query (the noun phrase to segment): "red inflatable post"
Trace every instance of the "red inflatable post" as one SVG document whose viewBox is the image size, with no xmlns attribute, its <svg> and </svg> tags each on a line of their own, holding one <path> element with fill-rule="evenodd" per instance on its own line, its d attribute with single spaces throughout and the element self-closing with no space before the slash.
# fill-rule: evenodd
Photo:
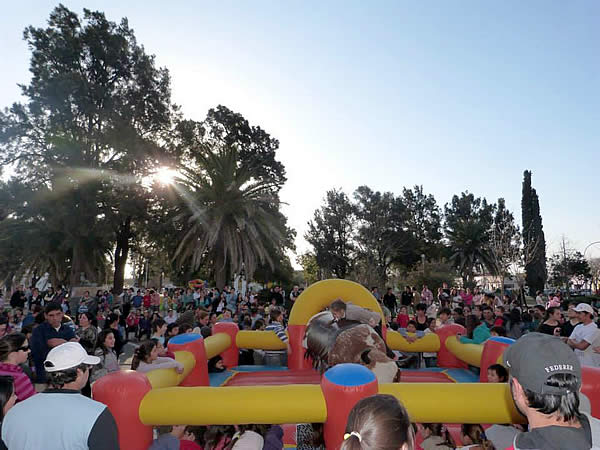
<svg viewBox="0 0 600 450">
<path fill-rule="evenodd" d="M 186 333 L 174 337 L 169 340 L 168 347 L 171 352 L 182 351 L 187 351 L 193 354 L 195 359 L 195 365 L 193 369 L 180 384 L 180 386 L 190 387 L 199 386 L 210 386 L 206 352 L 202 336 L 198 334 Z"/>
<path fill-rule="evenodd" d="M 338 364 L 326 372 L 322 378 L 321 385 L 327 408 L 327 420 L 324 425 L 325 448 L 330 449 L 338 449 L 343 441 L 348 415 L 357 402 L 362 399 L 379 393 L 377 380 L 372 371 L 358 364 Z"/>
<path fill-rule="evenodd" d="M 485 341 L 480 364 L 480 382 L 488 382 L 487 369 L 492 365 L 498 363 L 498 358 L 502 356 L 506 348 L 515 342 L 513 339 L 504 337 L 492 337 Z"/>
<path fill-rule="evenodd" d="M 595 418 L 600 418 L 600 368 L 582 366 L 582 383 L 581 392 L 587 396 L 591 404 L 591 413 Z"/>
<path fill-rule="evenodd" d="M 303 346 L 303 342 L 306 329 L 306 325 L 289 325 L 287 330 L 289 338 L 289 342 L 292 353 L 288 355 L 288 368 L 291 370 L 295 370 L 308 369 L 312 368 L 312 362 L 309 360 L 304 358 L 305 350 Z"/>
<path fill-rule="evenodd" d="M 147 450 L 153 439 L 152 427 L 142 424 L 139 417 L 139 409 L 142 399 L 152 388 L 146 375 L 135 371 L 123 371 L 113 372 L 101 378 L 92 385 L 92 394 L 94 399 L 107 405 L 115 419 L 119 434 L 120 449 L 135 450 Z"/>
<path fill-rule="evenodd" d="M 236 367 L 239 363 L 239 350 L 236 344 L 236 336 L 239 331 L 239 327 L 235 323 L 231 322 L 217 322 L 213 327 L 213 335 L 219 333 L 224 333 L 228 334 L 231 338 L 231 346 L 221 354 L 223 361 L 224 365 L 228 368 Z"/>
<path fill-rule="evenodd" d="M 449 324 L 437 328 L 435 332 L 438 336 L 440 341 L 440 348 L 438 352 L 438 359 L 437 363 L 439 367 L 450 368 L 468 368 L 467 364 L 459 359 L 446 348 L 445 342 L 448 337 L 459 334 L 466 335 L 466 330 L 463 326 L 456 324 Z"/>
</svg>

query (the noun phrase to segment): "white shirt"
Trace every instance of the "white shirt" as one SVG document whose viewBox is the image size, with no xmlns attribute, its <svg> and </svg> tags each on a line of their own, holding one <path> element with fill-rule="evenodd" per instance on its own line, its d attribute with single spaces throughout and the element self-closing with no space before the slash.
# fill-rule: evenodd
<svg viewBox="0 0 600 450">
<path fill-rule="evenodd" d="M 569 339 L 571 339 L 577 343 L 584 341 L 589 343 L 591 345 L 594 341 L 599 333 L 599 330 L 597 326 L 594 322 L 591 322 L 586 325 L 580 324 L 575 327 Z M 593 349 L 587 348 L 588 352 L 577 349 L 574 350 L 582 365 L 591 366 L 596 366 L 596 358 L 593 353 Z"/>
<path fill-rule="evenodd" d="M 176 322 L 178 317 L 176 313 L 174 313 L 173 316 L 166 315 L 164 318 L 165 322 L 168 324 L 170 324 Z"/>
</svg>

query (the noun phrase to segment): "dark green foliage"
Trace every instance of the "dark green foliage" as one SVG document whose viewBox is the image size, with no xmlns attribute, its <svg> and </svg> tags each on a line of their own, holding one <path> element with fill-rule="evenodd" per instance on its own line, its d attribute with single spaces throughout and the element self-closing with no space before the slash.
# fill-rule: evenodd
<svg viewBox="0 0 600 450">
<path fill-rule="evenodd" d="M 522 230 L 523 244 L 524 262 L 526 274 L 526 283 L 530 290 L 530 293 L 534 293 L 539 290 L 543 290 L 547 279 L 546 258 L 546 245 L 539 205 L 539 201 L 536 191 L 531 184 L 531 171 L 524 171 L 524 177 L 522 193 L 522 220 L 523 232 Z"/>
<path fill-rule="evenodd" d="M 317 264 L 326 271 L 325 277 L 333 275 L 338 278 L 345 278 L 350 273 L 355 255 L 354 235 L 356 231 L 356 212 L 347 195 L 343 191 L 334 189 L 327 192 L 324 205 L 319 209 L 315 211 L 313 220 L 307 223 L 309 228 L 305 235 L 305 239 L 313 246 Z"/>
<path fill-rule="evenodd" d="M 489 248 L 493 218 L 494 206 L 488 204 L 485 199 L 475 198 L 473 194 L 464 191 L 460 197 L 455 194 L 450 204 L 445 204 L 446 234 L 452 253 L 451 260 L 461 275 L 464 286 L 473 286 L 474 278 L 478 270 L 486 269 L 493 272 L 495 269 L 492 255 Z"/>
</svg>

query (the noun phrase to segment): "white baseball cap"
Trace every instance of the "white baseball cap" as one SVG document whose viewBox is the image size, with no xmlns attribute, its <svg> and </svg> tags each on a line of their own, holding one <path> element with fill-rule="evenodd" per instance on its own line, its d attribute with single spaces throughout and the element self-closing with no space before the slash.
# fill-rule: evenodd
<svg viewBox="0 0 600 450">
<path fill-rule="evenodd" d="M 579 303 L 574 309 L 574 311 L 579 312 L 585 312 L 589 313 L 593 315 L 594 314 L 594 310 L 591 305 L 590 305 L 586 303 Z"/>
<path fill-rule="evenodd" d="M 68 369 L 76 367 L 82 364 L 95 365 L 100 362 L 100 358 L 95 356 L 88 355 L 84 348 L 78 342 L 67 342 L 51 349 L 44 363 L 45 372 L 54 372 Z"/>
</svg>

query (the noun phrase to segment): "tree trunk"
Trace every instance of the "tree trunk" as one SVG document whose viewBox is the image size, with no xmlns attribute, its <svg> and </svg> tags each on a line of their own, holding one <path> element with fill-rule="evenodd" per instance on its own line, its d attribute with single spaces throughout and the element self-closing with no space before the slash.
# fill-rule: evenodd
<svg viewBox="0 0 600 450">
<path fill-rule="evenodd" d="M 225 266 L 225 256 L 222 250 L 217 249 L 214 260 L 215 262 L 215 281 L 216 287 L 220 290 L 222 290 L 226 284 L 227 274 L 227 269 Z"/>
<path fill-rule="evenodd" d="M 82 284 L 81 279 L 82 272 L 87 281 L 91 282 L 95 282 L 97 277 L 95 273 L 89 270 L 89 264 L 85 261 L 91 256 L 86 255 L 85 246 L 82 244 L 81 239 L 75 239 L 73 247 L 73 251 L 71 265 L 71 271 L 69 279 L 70 287 L 79 286 Z"/>
<path fill-rule="evenodd" d="M 124 274 L 129 251 L 131 234 L 131 217 L 129 216 L 121 223 L 117 232 L 114 259 L 115 268 L 113 280 L 113 293 L 115 296 L 121 294 L 123 290 L 125 273 Z"/>
</svg>

